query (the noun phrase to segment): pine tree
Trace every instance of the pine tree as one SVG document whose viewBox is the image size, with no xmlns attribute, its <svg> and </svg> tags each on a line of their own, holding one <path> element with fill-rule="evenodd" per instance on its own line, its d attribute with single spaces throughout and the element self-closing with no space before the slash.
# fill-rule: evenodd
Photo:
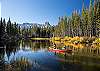
<svg viewBox="0 0 100 71">
<path fill-rule="evenodd" d="M 6 28 L 8 36 L 9 35 L 11 35 L 11 24 L 10 17 L 7 23 L 7 28 Z"/>
<path fill-rule="evenodd" d="M 0 39 L 1 41 L 2 33 L 2 19 L 1 17 L 0 24 Z"/>
<path fill-rule="evenodd" d="M 6 32 L 6 22 L 4 18 L 3 23 L 3 28 L 5 34 Z"/>
<path fill-rule="evenodd" d="M 94 0 L 94 10 L 93 14 L 94 12 L 93 17 L 92 30 L 92 36 L 96 36 L 97 30 L 96 17 L 97 4 L 97 0 Z"/>
<path fill-rule="evenodd" d="M 93 18 L 93 7 L 92 0 L 90 0 L 89 13 L 89 17 L 88 15 L 89 19 L 88 22 L 89 20 L 89 29 L 88 27 L 89 31 L 88 30 L 89 34 L 90 38 L 92 35 L 92 30 Z"/>
<path fill-rule="evenodd" d="M 82 10 L 81 21 L 80 26 L 82 35 L 81 33 L 81 36 L 85 36 L 85 30 L 86 32 L 85 25 L 85 19 L 86 11 L 84 7 L 84 0 L 83 1 Z"/>
<path fill-rule="evenodd" d="M 97 30 L 97 36 L 100 37 L 100 1 L 98 0 L 97 3 L 97 7 L 96 14 L 96 18 Z"/>
</svg>

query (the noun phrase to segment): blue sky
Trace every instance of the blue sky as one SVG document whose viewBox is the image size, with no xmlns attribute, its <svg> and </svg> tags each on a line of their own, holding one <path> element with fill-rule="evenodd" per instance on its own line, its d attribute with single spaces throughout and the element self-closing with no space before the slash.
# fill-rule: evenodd
<svg viewBox="0 0 100 71">
<path fill-rule="evenodd" d="M 0 2 L 0 18 L 1 16 L 1 0 Z"/>
<path fill-rule="evenodd" d="M 81 10 L 82 6 L 82 0 L 2 0 L 1 3 L 2 3 L 1 10 L 1 16 L 4 18 L 8 19 L 10 17 L 13 22 L 16 21 L 14 22 L 20 23 L 20 24 L 25 22 L 34 23 L 39 23 L 41 24 L 47 21 L 51 23 L 50 24 L 54 25 L 57 24 L 58 20 L 58 17 L 61 16 L 69 16 L 73 13 L 72 12 L 74 9 L 75 8 L 79 10 Z M 88 6 L 89 4 L 89 0 L 85 0 L 85 6 L 89 7 Z"/>
</svg>

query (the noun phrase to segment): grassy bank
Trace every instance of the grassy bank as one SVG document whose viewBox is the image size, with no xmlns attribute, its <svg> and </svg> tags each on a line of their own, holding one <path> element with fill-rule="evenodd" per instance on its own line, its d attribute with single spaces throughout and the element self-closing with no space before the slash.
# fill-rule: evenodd
<svg viewBox="0 0 100 71">
<path fill-rule="evenodd" d="M 63 37 L 59 37 L 45 38 L 30 38 L 33 40 L 49 40 L 53 42 L 58 41 L 62 42 L 66 42 L 76 44 L 81 44 L 79 43 L 84 44 L 84 43 L 87 44 L 100 44 L 100 38 L 92 37 L 78 37 L 78 36 L 71 38 L 73 37 L 66 37 L 68 36 L 65 37 L 61 38 Z"/>
<path fill-rule="evenodd" d="M 83 43 L 87 44 L 91 43 L 92 44 L 100 44 L 100 38 L 94 37 L 78 37 L 78 36 L 71 38 L 73 37 L 69 37 L 68 36 L 64 37 L 63 38 L 61 37 L 53 37 L 49 40 L 54 41 L 67 42 L 75 44 L 82 43 L 80 44 L 85 44 Z"/>
<path fill-rule="evenodd" d="M 31 40 L 50 40 L 50 38 L 31 38 Z"/>
</svg>

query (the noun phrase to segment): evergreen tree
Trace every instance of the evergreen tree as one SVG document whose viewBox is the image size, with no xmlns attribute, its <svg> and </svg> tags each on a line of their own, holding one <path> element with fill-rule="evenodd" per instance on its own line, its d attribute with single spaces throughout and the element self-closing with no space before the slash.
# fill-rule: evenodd
<svg viewBox="0 0 100 71">
<path fill-rule="evenodd" d="M 97 3 L 97 9 L 96 14 L 96 18 L 97 30 L 97 36 L 100 37 L 100 1 L 98 0 Z"/>
<path fill-rule="evenodd" d="M 98 36 L 96 35 L 97 33 L 97 29 L 96 18 L 96 14 L 97 6 L 97 2 L 98 1 L 94 0 L 94 8 L 93 17 L 92 30 L 92 36 Z"/>
<path fill-rule="evenodd" d="M 9 35 L 11 35 L 11 24 L 10 17 L 7 23 L 7 28 L 6 28 L 8 36 Z"/>
<path fill-rule="evenodd" d="M 93 26 L 92 28 L 93 20 L 93 7 L 92 0 L 90 0 L 89 13 L 89 17 L 88 15 L 89 19 L 89 29 L 88 27 L 89 31 L 88 30 L 90 36 L 91 38 L 93 31 L 92 33 Z"/>
</svg>

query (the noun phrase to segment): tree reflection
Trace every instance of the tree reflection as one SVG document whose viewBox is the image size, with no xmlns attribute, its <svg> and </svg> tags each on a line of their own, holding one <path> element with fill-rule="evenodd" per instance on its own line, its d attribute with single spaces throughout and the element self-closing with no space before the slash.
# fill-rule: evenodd
<svg viewBox="0 0 100 71">
<path fill-rule="evenodd" d="M 100 70 L 100 55 L 99 57 L 100 53 L 100 50 L 99 45 L 94 44 L 96 45 L 89 45 L 81 44 L 75 45 L 77 44 L 71 44 L 66 42 L 62 45 L 66 45 L 68 49 L 69 48 L 73 50 L 73 53 L 72 54 L 66 53 L 66 52 L 62 54 L 63 53 L 56 53 L 56 55 L 60 58 L 58 60 L 62 63 L 62 67 L 66 69 L 67 67 L 66 68 L 66 63 L 72 66 L 74 66 L 73 69 L 70 70 L 74 70 L 75 66 L 77 67 L 80 66 L 81 67 L 83 71 L 87 71 L 87 69 L 90 71 L 95 71 L 94 70 L 95 68 L 95 66 L 97 70 L 95 70 L 96 71 L 98 71 L 99 68 Z M 60 46 L 59 48 L 61 48 Z"/>
<path fill-rule="evenodd" d="M 4 69 L 4 49 L 0 49 L 0 71 L 3 71 Z"/>
<path fill-rule="evenodd" d="M 5 45 L 6 46 L 5 53 L 7 56 L 8 61 L 10 56 L 13 52 L 14 54 L 19 50 L 19 46 L 20 42 L 12 42 Z"/>
<path fill-rule="evenodd" d="M 26 58 L 22 57 L 20 58 L 16 58 L 18 59 L 14 60 L 7 64 L 5 64 L 5 71 L 26 71 L 30 69 L 32 65 L 32 63 Z"/>
<path fill-rule="evenodd" d="M 22 43 L 22 49 L 24 50 L 28 48 L 34 51 L 37 51 L 41 49 L 48 48 L 50 46 L 50 42 L 48 41 L 33 41 L 29 40 L 29 42 L 27 39 L 26 41 L 22 41 L 21 45 Z"/>
<path fill-rule="evenodd" d="M 19 57 L 16 57 L 17 52 L 21 50 L 22 50 L 22 51 L 27 53 L 27 51 L 32 51 L 30 52 L 35 51 L 37 51 L 43 49 L 44 49 L 50 46 L 50 42 L 48 41 L 36 41 L 26 40 L 22 40 L 20 41 L 15 43 L 11 43 L 6 45 L 5 53 L 5 57 L 6 56 L 4 60 L 6 61 L 5 64 L 5 71 L 27 71 L 32 70 L 30 69 L 34 67 L 35 68 L 43 67 L 39 65 L 36 60 L 34 61 L 35 60 L 31 61 L 29 60 L 31 59 L 24 56 L 22 57 L 23 56 Z"/>
</svg>

